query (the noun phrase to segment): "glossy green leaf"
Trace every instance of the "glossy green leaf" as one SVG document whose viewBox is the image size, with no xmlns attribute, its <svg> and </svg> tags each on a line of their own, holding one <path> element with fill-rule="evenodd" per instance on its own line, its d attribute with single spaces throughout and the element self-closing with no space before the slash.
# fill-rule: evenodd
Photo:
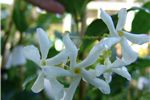
<svg viewBox="0 0 150 100">
<path fill-rule="evenodd" d="M 135 14 L 135 17 L 132 23 L 132 32 L 135 33 L 149 33 L 150 31 L 150 12 L 149 14 L 150 8 L 150 2 L 148 2 L 142 6 L 144 8 L 142 9 L 147 8 L 148 10 L 141 10 Z"/>
</svg>

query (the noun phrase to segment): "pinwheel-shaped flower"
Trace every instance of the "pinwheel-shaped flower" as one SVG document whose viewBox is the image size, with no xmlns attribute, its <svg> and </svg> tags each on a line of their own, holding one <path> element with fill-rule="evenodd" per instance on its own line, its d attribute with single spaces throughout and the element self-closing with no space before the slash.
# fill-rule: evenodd
<svg viewBox="0 0 150 100">
<path fill-rule="evenodd" d="M 107 82 L 110 83 L 112 79 L 112 74 L 113 72 L 121 76 L 126 78 L 127 80 L 131 80 L 131 77 L 127 70 L 126 66 L 125 68 L 126 63 L 122 61 L 122 60 L 118 58 L 112 63 L 111 62 L 109 58 L 109 57 L 105 59 L 104 65 L 98 64 L 96 67 L 97 75 L 99 76 L 103 74 L 104 77 Z"/>
<path fill-rule="evenodd" d="M 109 86 L 104 80 L 97 78 L 96 74 L 96 70 L 92 69 L 90 70 L 86 70 L 87 66 L 88 67 L 97 61 L 98 57 L 99 57 L 103 50 L 105 50 L 105 45 L 107 45 L 107 48 L 111 48 L 111 46 L 118 42 L 120 39 L 113 37 L 110 39 L 105 39 L 103 40 L 92 48 L 88 56 L 81 62 L 77 64 L 77 62 L 76 62 L 78 50 L 74 43 L 71 40 L 68 34 L 63 37 L 63 41 L 65 45 L 66 49 L 70 59 L 70 65 L 69 70 L 65 70 L 71 73 L 73 75 L 67 75 L 73 77 L 74 79 L 69 88 L 67 89 L 66 94 L 64 98 L 64 100 L 72 100 L 73 96 L 78 85 L 81 79 L 85 80 L 86 81 L 92 85 L 93 85 L 99 89 L 104 93 L 106 94 L 110 93 L 110 88 Z M 50 72 L 54 71 L 50 68 L 44 68 L 46 73 L 49 75 L 50 75 Z M 113 42 L 110 41 L 114 40 L 113 41 Z"/>
<path fill-rule="evenodd" d="M 132 50 L 127 41 L 128 40 L 136 44 L 142 44 L 148 42 L 150 42 L 150 36 L 143 34 L 138 34 L 138 35 L 130 33 L 123 31 L 123 28 L 126 20 L 127 12 L 125 8 L 124 8 L 120 10 L 118 14 L 118 17 L 119 19 L 115 30 L 115 27 L 111 18 L 106 12 L 101 9 L 101 17 L 103 21 L 104 21 L 108 28 L 110 32 L 110 34 L 112 37 L 116 37 L 121 38 L 120 42 L 122 47 L 122 60 L 123 58 L 125 62 L 126 61 L 127 64 L 129 64 L 133 62 L 137 59 L 138 55 L 137 53 Z"/>
<path fill-rule="evenodd" d="M 38 65 L 41 69 L 40 74 L 39 73 L 38 77 L 32 87 L 32 91 L 36 93 L 40 92 L 44 87 L 44 78 L 47 78 L 49 80 L 53 90 L 52 90 L 54 94 L 54 98 L 56 98 L 58 100 L 60 98 L 62 98 L 63 94 L 63 85 L 59 83 L 56 79 L 55 74 L 58 74 L 59 77 L 59 71 L 60 71 L 58 67 L 54 66 L 60 64 L 66 61 L 66 60 L 68 56 L 65 50 L 61 52 L 55 56 L 51 58 L 47 59 L 46 59 L 50 48 L 51 46 L 51 44 L 46 33 L 40 28 L 37 29 L 37 35 L 36 33 L 39 43 L 40 47 L 41 57 L 39 51 L 36 47 L 32 45 L 24 47 L 24 54 L 26 58 L 32 61 Z M 52 70 L 55 69 L 56 69 L 57 72 L 51 72 L 51 77 L 45 75 L 44 70 L 43 72 L 43 68 L 49 68 L 49 66 Z"/>
</svg>

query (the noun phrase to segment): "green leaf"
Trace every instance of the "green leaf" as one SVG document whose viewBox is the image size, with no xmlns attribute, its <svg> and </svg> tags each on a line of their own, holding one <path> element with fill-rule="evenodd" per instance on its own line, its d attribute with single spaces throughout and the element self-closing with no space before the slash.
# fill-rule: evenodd
<svg viewBox="0 0 150 100">
<path fill-rule="evenodd" d="M 56 14 L 53 14 L 47 13 L 45 14 L 40 14 L 37 19 L 35 24 L 38 25 L 35 27 L 41 27 L 47 29 L 49 27 L 50 23 L 60 23 L 62 18 L 57 17 Z"/>
<path fill-rule="evenodd" d="M 148 13 L 150 10 L 150 2 L 148 2 L 142 6 L 144 8 L 142 9 L 147 8 L 148 10 L 141 10 L 135 14 L 135 17 L 132 23 L 132 32 L 135 33 L 149 33 L 150 31 L 150 13 Z"/>
<path fill-rule="evenodd" d="M 50 58 L 56 55 L 57 53 L 58 55 L 58 52 L 53 45 L 49 51 L 48 56 L 48 58 Z"/>
<path fill-rule="evenodd" d="M 51 26 L 51 22 L 53 24 L 55 23 L 59 24 L 57 23 L 61 23 L 62 19 L 62 16 L 60 16 L 56 14 L 48 13 L 43 13 L 45 14 L 41 13 L 43 14 L 39 14 L 37 18 L 33 21 L 32 22 L 29 27 L 26 31 L 28 33 L 35 33 L 36 29 L 40 27 L 44 29 L 45 30 L 46 30 Z M 31 20 L 30 18 L 29 20 Z"/>
<path fill-rule="evenodd" d="M 141 10 L 147 13 L 150 13 L 150 9 L 143 7 L 133 7 L 129 9 L 128 8 L 127 12 L 135 10 Z"/>
<path fill-rule="evenodd" d="M 111 94 L 109 95 L 113 96 L 122 92 L 123 92 L 124 87 L 125 88 L 128 88 L 129 84 L 129 80 L 128 82 L 126 79 L 119 75 L 115 74 L 112 76 L 112 80 L 110 84 L 111 90 Z M 119 85 L 116 85 L 117 84 Z"/>
<path fill-rule="evenodd" d="M 106 25 L 101 19 L 97 19 L 93 21 L 87 28 L 85 35 L 92 36 L 99 36 L 104 33 L 108 32 L 107 26 Z"/>
<path fill-rule="evenodd" d="M 28 26 L 26 21 L 25 14 L 26 6 L 27 8 L 26 2 L 21 0 L 20 2 L 20 0 L 16 0 L 15 3 L 15 5 L 13 11 L 13 15 L 12 15 L 14 23 L 15 23 L 16 27 L 20 32 L 24 32 L 27 28 Z"/>
<path fill-rule="evenodd" d="M 50 21 L 51 16 L 50 15 L 46 13 L 47 14 L 40 14 L 37 19 L 35 24 L 36 24 L 35 28 L 40 27 L 44 29 L 47 29 L 49 27 Z"/>
<path fill-rule="evenodd" d="M 100 19 L 97 19 L 93 21 L 87 28 L 85 35 L 92 36 L 100 36 L 105 33 L 108 33 L 109 32 L 107 27 L 105 23 Z M 117 15 L 113 15 L 111 16 L 115 25 L 116 26 L 118 19 Z"/>
<path fill-rule="evenodd" d="M 36 75 L 32 75 L 34 76 L 31 76 L 26 79 L 25 80 L 23 83 L 22 88 L 23 86 L 23 90 L 24 89 L 28 88 L 28 85 L 30 85 L 31 81 L 35 80 L 33 81 L 35 81 Z M 31 87 L 31 86 L 29 86 L 29 89 L 30 91 Z M 32 85 L 33 85 L 33 84 L 32 83 Z"/>
<path fill-rule="evenodd" d="M 108 35 L 109 31 L 105 23 L 100 19 L 97 19 L 93 21 L 87 28 L 86 32 L 85 33 L 85 38 L 87 36 L 91 37 L 89 36 L 93 37 L 91 36 L 100 37 L 96 39 L 85 39 L 84 38 L 83 43 L 81 47 L 83 47 L 80 49 L 84 50 L 90 45 L 94 43 L 95 40 L 99 39 L 100 40 L 101 39 L 103 35 L 107 33 Z M 115 27 L 116 25 L 118 20 L 118 16 L 117 15 L 113 15 L 110 17 L 112 17 Z"/>
<path fill-rule="evenodd" d="M 138 58 L 138 60 L 130 65 L 129 64 L 129 68 L 130 72 L 137 70 L 142 70 L 150 66 L 150 59 L 148 59 Z"/>
<path fill-rule="evenodd" d="M 80 20 L 81 17 L 84 13 L 87 3 L 91 1 L 92 0 L 68 0 L 70 1 L 66 0 L 58 0 L 60 3 L 64 5 L 65 9 L 68 13 L 71 13 L 74 18 L 78 20 Z"/>
</svg>

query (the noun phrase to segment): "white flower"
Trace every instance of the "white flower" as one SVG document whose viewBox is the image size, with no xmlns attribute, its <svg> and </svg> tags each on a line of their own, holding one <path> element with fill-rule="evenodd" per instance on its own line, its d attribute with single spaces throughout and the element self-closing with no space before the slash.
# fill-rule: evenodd
<svg viewBox="0 0 150 100">
<path fill-rule="evenodd" d="M 22 65 L 26 63 L 26 60 L 23 54 L 23 46 L 19 45 L 15 47 L 10 54 L 8 58 L 8 60 L 6 64 L 6 67 L 7 69 L 11 67 L 12 66 Z"/>
<path fill-rule="evenodd" d="M 51 47 L 51 43 L 48 38 L 47 34 L 40 28 L 37 29 L 37 35 L 36 33 L 39 42 L 40 50 L 40 54 L 39 51 L 36 47 L 32 45 L 24 47 L 24 54 L 26 58 L 32 61 L 38 65 L 41 69 L 41 71 L 32 87 L 32 91 L 36 93 L 40 92 L 44 87 L 44 78 L 48 79 L 49 80 L 52 87 L 52 90 L 54 94 L 54 98 L 56 98 L 58 100 L 60 98 L 62 98 L 63 94 L 64 90 L 63 92 L 63 85 L 59 83 L 56 79 L 55 73 L 58 77 L 60 75 L 62 70 L 60 71 L 59 68 L 59 67 L 54 66 L 62 63 L 67 61 L 66 60 L 68 56 L 65 50 L 61 52 L 55 56 L 51 58 L 47 59 L 46 60 L 50 47 Z M 51 74 L 50 77 L 45 75 L 44 70 L 43 72 L 43 68 L 49 68 L 53 70 L 57 70 L 53 72 L 53 71 L 49 74 Z M 58 73 L 59 71 L 61 72 L 59 73 Z M 40 55 L 41 52 L 41 57 Z"/>
<path fill-rule="evenodd" d="M 103 74 L 104 77 L 107 82 L 110 83 L 112 79 L 112 74 L 113 72 L 127 79 L 127 80 L 131 80 L 131 77 L 128 71 L 127 70 L 126 66 L 125 68 L 126 63 L 122 61 L 122 60 L 118 58 L 112 63 L 111 62 L 109 58 L 106 58 L 104 64 L 105 65 L 101 65 L 99 64 L 96 66 L 97 76 L 99 76 Z"/>
<path fill-rule="evenodd" d="M 97 72 L 93 69 L 87 70 L 85 69 L 94 63 L 95 63 L 98 58 L 102 52 L 104 49 L 105 51 L 105 46 L 106 44 L 107 48 L 111 48 L 111 46 L 118 42 L 120 39 L 114 37 L 110 38 L 114 41 L 112 42 L 110 42 L 110 39 L 105 39 L 103 40 L 92 48 L 89 54 L 86 59 L 81 62 L 77 64 L 76 60 L 77 58 L 78 50 L 74 43 L 73 43 L 69 37 L 69 35 L 68 34 L 63 37 L 63 41 L 65 45 L 66 49 L 70 59 L 70 65 L 69 70 L 65 70 L 66 72 L 67 73 L 68 71 L 68 77 L 69 76 L 74 77 L 74 79 L 70 86 L 69 87 L 66 91 L 66 95 L 64 96 L 63 100 L 72 100 L 73 96 L 78 85 L 81 79 L 82 79 L 87 82 L 96 87 L 101 91 L 106 94 L 108 94 L 110 93 L 110 89 L 109 85 L 103 80 L 98 78 L 97 77 L 95 73 Z M 44 68 L 46 73 L 50 76 L 51 74 L 49 73 L 54 72 L 51 68 Z M 58 72 L 57 73 L 56 75 L 60 74 L 62 71 Z M 67 76 L 67 74 L 66 74 L 65 75 Z M 62 70 L 64 70 L 63 68 Z M 70 72 L 70 76 L 69 74 Z"/>
<path fill-rule="evenodd" d="M 139 78 L 137 84 L 138 89 L 143 90 L 144 89 L 148 89 L 150 92 L 150 79 L 147 78 L 142 76 L 142 77 Z"/>
<path fill-rule="evenodd" d="M 150 42 L 150 36 L 143 34 L 134 34 L 123 31 L 123 29 L 125 22 L 127 14 L 127 12 L 125 8 L 124 8 L 120 10 L 118 14 L 118 18 L 119 18 L 116 28 L 116 30 L 114 25 L 112 19 L 106 12 L 101 9 L 101 17 L 103 21 L 104 21 L 108 28 L 110 32 L 110 34 L 112 37 L 116 37 L 121 38 L 121 41 L 120 42 L 122 46 L 122 60 L 123 58 L 125 62 L 126 61 L 127 64 L 129 64 L 133 62 L 137 59 L 138 55 L 137 53 L 132 50 L 127 41 L 128 40 L 136 44 L 142 44 L 148 42 Z"/>
</svg>

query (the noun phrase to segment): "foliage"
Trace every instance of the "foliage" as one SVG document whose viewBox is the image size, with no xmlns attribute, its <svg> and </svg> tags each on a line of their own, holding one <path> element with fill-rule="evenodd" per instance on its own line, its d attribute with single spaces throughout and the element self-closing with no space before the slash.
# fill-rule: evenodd
<svg viewBox="0 0 150 100">
<path fill-rule="evenodd" d="M 135 17 L 132 23 L 132 32 L 135 33 L 148 33 L 146 34 L 150 33 L 150 18 L 149 20 L 150 16 L 150 2 L 145 3 L 142 7 L 144 7 L 142 8 L 146 10 L 141 10 L 135 14 Z M 143 23 L 146 23 L 146 26 L 143 27 Z"/>
</svg>

